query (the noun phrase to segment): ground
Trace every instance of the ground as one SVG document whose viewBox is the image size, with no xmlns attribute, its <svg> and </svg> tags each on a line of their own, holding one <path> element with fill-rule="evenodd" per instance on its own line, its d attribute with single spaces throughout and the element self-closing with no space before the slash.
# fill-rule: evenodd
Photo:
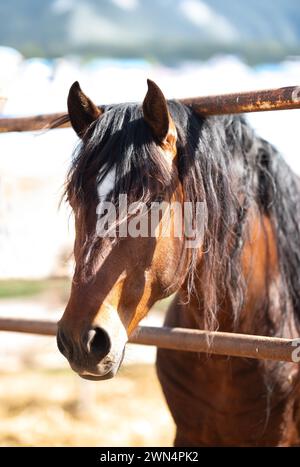
<svg viewBox="0 0 300 467">
<path fill-rule="evenodd" d="M 0 373 L 0 446 L 171 446 L 174 435 L 174 426 L 164 401 L 155 373 L 154 367 L 149 365 L 133 365 L 123 369 L 115 379 L 101 382 L 90 382 L 82 380 L 68 370 L 42 371 L 27 369 L 18 374 Z"/>
<path fill-rule="evenodd" d="M 58 351 L 54 338 L 3 332 L 0 336 L 0 446 L 171 446 L 174 436 L 174 425 L 165 402 L 154 369 L 155 348 L 129 344 L 122 368 L 115 378 L 107 381 L 91 382 L 83 380 L 73 373 L 65 360 Z M 48 280 L 46 281 L 10 281 L 0 282 L 0 316 L 59 319 L 68 297 L 70 280 Z M 160 325 L 166 304 L 160 304 L 149 318 L 151 325 Z"/>
</svg>

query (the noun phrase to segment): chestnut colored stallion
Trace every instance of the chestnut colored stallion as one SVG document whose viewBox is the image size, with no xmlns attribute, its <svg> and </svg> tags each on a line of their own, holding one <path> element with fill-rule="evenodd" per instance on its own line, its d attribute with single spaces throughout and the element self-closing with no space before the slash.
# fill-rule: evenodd
<svg viewBox="0 0 300 467">
<path fill-rule="evenodd" d="M 149 79 L 147 94 L 142 105 L 136 104 L 115 105 L 98 108 L 81 90 L 77 82 L 70 89 L 68 100 L 69 119 L 81 142 L 68 177 L 66 193 L 75 215 L 76 237 L 74 250 L 76 265 L 70 299 L 59 325 L 57 340 L 59 349 L 68 360 L 73 370 L 85 379 L 102 380 L 113 377 L 121 364 L 128 337 L 155 302 L 175 293 L 175 297 L 168 311 L 165 325 L 294 338 L 299 334 L 300 302 L 300 182 L 275 149 L 267 142 L 255 135 L 242 116 L 202 117 L 191 108 L 176 101 L 166 101 L 159 87 Z M 300 413 L 299 366 L 295 364 L 256 361 L 251 359 L 222 357 L 178 351 L 157 350 L 157 370 L 163 391 L 177 427 L 175 446 L 289 446 L 299 444 Z M 185 248 L 186 236 L 163 236 L 160 228 L 150 237 L 99 238 L 96 227 L 101 221 L 97 213 L 98 202 L 104 199 L 116 201 L 120 193 L 128 195 L 129 201 L 153 201 L 202 202 L 205 208 L 204 233 L 201 243 L 197 248 Z"/>
</svg>

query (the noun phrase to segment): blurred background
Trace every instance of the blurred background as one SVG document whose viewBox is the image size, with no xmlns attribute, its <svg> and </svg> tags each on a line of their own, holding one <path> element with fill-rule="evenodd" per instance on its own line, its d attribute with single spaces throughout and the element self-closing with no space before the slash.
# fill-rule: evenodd
<svg viewBox="0 0 300 467">
<path fill-rule="evenodd" d="M 300 85 L 300 4 L 297 0 L 121 0 L 0 0 L 0 117 L 32 115 L 66 110 L 66 99 L 70 85 L 77 79 L 86 93 L 98 104 L 143 100 L 146 90 L 146 77 L 155 80 L 168 98 L 174 98 L 295 85 Z M 151 446 L 172 445 L 174 427 L 156 379 L 154 367 L 155 349 L 129 345 L 123 368 L 114 380 L 95 383 L 81 380 L 73 374 L 56 348 L 55 339 L 1 332 L 0 337 L 0 445 L 21 446 L 106 446 Z M 47 132 L 0 134 L 0 316 L 59 319 L 68 298 L 72 269 L 73 219 L 69 208 L 63 202 L 59 208 L 65 177 L 77 139 L 69 128 Z M 300 110 L 248 115 L 257 132 L 277 146 L 295 171 L 300 174 L 299 143 Z M 162 322 L 166 303 L 159 303 L 147 318 L 145 324 L 158 325 Z"/>
</svg>

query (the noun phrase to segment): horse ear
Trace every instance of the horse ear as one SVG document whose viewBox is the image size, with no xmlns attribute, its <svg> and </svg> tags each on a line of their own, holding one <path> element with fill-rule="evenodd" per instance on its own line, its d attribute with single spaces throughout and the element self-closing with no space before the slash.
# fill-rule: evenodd
<svg viewBox="0 0 300 467">
<path fill-rule="evenodd" d="M 101 115 L 103 111 L 96 106 L 83 92 L 80 87 L 78 81 L 74 82 L 69 91 L 67 102 L 69 115 L 71 124 L 73 128 L 80 138 L 82 137 L 89 126 L 95 120 Z"/>
<path fill-rule="evenodd" d="M 143 102 L 143 112 L 144 118 L 147 123 L 150 127 L 152 131 L 154 137 L 161 143 L 167 142 L 171 127 L 175 126 L 174 125 L 170 116 L 166 100 L 162 92 L 155 82 L 149 79 L 147 80 L 148 88 L 147 93 Z"/>
</svg>

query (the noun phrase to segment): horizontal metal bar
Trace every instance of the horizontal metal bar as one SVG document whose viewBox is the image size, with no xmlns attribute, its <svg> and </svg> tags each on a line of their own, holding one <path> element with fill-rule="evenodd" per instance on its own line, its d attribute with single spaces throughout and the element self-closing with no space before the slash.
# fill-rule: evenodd
<svg viewBox="0 0 300 467">
<path fill-rule="evenodd" d="M 246 113 L 268 111 L 299 109 L 300 107 L 300 87 L 295 86 L 281 88 L 228 94 L 216 96 L 201 97 L 182 99 L 181 102 L 192 107 L 197 112 L 205 116 L 227 114 Z"/>
<path fill-rule="evenodd" d="M 47 126 L 57 119 L 66 114 L 62 113 L 53 113 L 51 114 L 46 114 L 34 116 L 27 117 L 7 118 L 0 118 L 0 133 L 13 132 L 38 131 L 38 130 L 47 129 Z M 59 128 L 64 128 L 70 126 L 69 122 L 65 124 L 60 126 Z"/>
<path fill-rule="evenodd" d="M 232 356 L 245 358 L 264 359 L 279 361 L 293 362 L 293 353 L 296 349 L 296 344 L 300 345 L 300 341 L 289 339 L 220 332 L 211 332 L 192 329 L 178 328 L 140 326 L 136 330 L 130 337 L 129 341 L 134 344 L 151 345 L 166 349 L 193 352 L 203 352 L 211 354 Z M 56 322 L 37 320 L 28 320 L 12 318 L 6 318 L 0 317 L 0 331 L 6 331 L 37 334 L 42 335 L 55 335 L 57 328 Z"/>
<path fill-rule="evenodd" d="M 295 86 L 265 90 L 210 96 L 186 98 L 179 101 L 184 104 L 192 107 L 198 113 L 204 116 L 227 114 L 232 114 L 254 112 L 281 110 L 296 109 L 300 109 L 300 87 Z M 46 114 L 29 117 L 5 118 L 0 118 L 0 132 L 10 132 L 14 131 L 19 132 L 40 130 L 48 126 L 55 120 L 66 114 L 63 113 L 56 113 L 52 114 Z M 69 126 L 69 122 L 62 125 L 61 128 Z"/>
</svg>

